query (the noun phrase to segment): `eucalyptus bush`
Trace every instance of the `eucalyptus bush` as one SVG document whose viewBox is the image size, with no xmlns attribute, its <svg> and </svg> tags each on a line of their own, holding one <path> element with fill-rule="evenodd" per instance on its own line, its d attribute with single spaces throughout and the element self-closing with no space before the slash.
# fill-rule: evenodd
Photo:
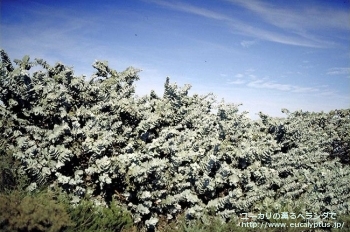
<svg viewBox="0 0 350 232">
<path fill-rule="evenodd" d="M 5 51 L 1 50 L 0 88 L 1 130 L 3 135 L 0 139 L 1 148 L 11 153 L 21 164 L 21 170 L 32 180 L 27 189 L 31 191 L 45 184 L 58 186 L 71 195 L 71 204 L 77 204 L 87 194 L 95 203 L 110 207 L 111 202 L 115 202 L 132 212 L 134 223 L 143 223 L 150 230 L 154 230 L 160 217 L 171 220 L 181 213 L 185 214 L 187 219 L 200 219 L 205 223 L 210 223 L 209 215 L 220 216 L 224 221 L 239 217 L 240 213 L 261 211 L 274 204 L 276 209 L 290 201 L 303 201 L 306 209 L 314 212 L 335 211 L 340 214 L 349 214 L 350 196 L 349 142 L 350 120 L 350 109 L 337 110 L 327 113 L 293 112 L 283 109 L 287 117 L 279 119 L 260 113 L 260 120 L 253 121 L 246 116 L 246 112 L 239 113 L 239 105 L 217 102 L 213 94 L 189 96 L 190 85 L 179 87 L 166 78 L 163 96 L 159 96 L 153 91 L 142 97 L 136 96 L 134 82 L 139 79 L 138 70 L 131 67 L 122 72 L 111 69 L 107 62 L 97 61 L 92 66 L 97 70 L 89 80 L 74 75 L 73 69 L 60 63 L 51 66 L 41 59 L 31 61 L 27 55 L 21 60 L 14 60 L 14 66 Z M 30 73 L 30 68 L 40 66 L 41 70 Z"/>
</svg>

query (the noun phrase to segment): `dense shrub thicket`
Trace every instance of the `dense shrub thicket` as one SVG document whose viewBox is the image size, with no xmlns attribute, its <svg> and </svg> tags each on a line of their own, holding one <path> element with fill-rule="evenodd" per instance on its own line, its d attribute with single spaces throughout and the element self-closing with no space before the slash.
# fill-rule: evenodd
<svg viewBox="0 0 350 232">
<path fill-rule="evenodd" d="M 2 155 L 11 154 L 15 162 L 21 162 L 15 172 L 28 177 L 31 181 L 26 190 L 32 191 L 43 186 L 59 187 L 71 196 L 71 204 L 76 205 L 86 196 L 90 197 L 95 205 L 105 205 L 111 208 L 115 203 L 132 212 L 134 223 L 142 223 L 150 230 L 154 229 L 161 218 L 171 220 L 183 213 L 187 219 L 200 219 L 205 223 L 209 223 L 209 216 L 216 215 L 226 221 L 230 218 L 238 218 L 241 213 L 274 210 L 300 201 L 303 205 L 301 210 L 316 213 L 332 211 L 340 215 L 349 214 L 350 206 L 350 148 L 350 109 L 335 110 L 328 113 L 320 113 L 282 110 L 286 113 L 286 118 L 276 118 L 260 113 L 260 120 L 253 121 L 238 111 L 238 105 L 217 102 L 212 94 L 201 96 L 188 94 L 190 84 L 180 88 L 166 79 L 163 97 L 152 91 L 148 96 L 136 97 L 134 83 L 138 78 L 138 70 L 130 67 L 121 73 L 111 69 L 106 62 L 97 61 L 92 65 L 96 70 L 90 80 L 75 76 L 72 69 L 60 63 L 51 66 L 41 59 L 31 61 L 27 55 L 21 60 L 14 60 L 15 67 L 5 51 L 1 49 L 0 86 L 0 133 L 0 148 Z M 30 69 L 35 66 L 41 66 L 40 70 L 30 73 Z M 9 181 L 1 185 L 11 186 Z M 9 170 L 4 168 L 3 175 Z"/>
</svg>

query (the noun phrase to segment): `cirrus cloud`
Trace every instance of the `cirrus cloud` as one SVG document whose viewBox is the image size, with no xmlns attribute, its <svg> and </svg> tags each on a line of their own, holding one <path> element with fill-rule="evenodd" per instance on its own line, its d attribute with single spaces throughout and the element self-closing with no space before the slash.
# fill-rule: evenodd
<svg viewBox="0 0 350 232">
<path fill-rule="evenodd" d="M 348 77 L 350 77 L 350 72 L 350 68 L 338 67 L 334 67 L 336 68 L 332 68 L 328 70 L 327 74 L 330 75 L 349 75 Z"/>
</svg>

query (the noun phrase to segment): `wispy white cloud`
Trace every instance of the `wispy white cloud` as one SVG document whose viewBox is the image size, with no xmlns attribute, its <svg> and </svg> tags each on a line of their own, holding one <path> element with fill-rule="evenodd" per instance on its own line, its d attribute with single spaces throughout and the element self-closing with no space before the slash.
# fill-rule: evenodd
<svg viewBox="0 0 350 232">
<path fill-rule="evenodd" d="M 278 27 L 282 29 L 292 30 L 296 32 L 301 32 L 306 30 L 304 29 L 309 29 L 313 30 L 318 29 L 329 29 L 350 30 L 349 17 L 349 13 L 347 9 L 331 9 L 323 7 L 320 5 L 311 4 L 304 5 L 304 9 L 300 7 L 296 8 L 287 7 L 283 8 L 277 8 L 273 3 L 254 0 L 247 1 L 243 0 L 227 0 L 233 4 L 237 4 L 256 13 L 263 19 L 269 23 Z"/>
<path fill-rule="evenodd" d="M 252 81 L 247 84 L 248 87 L 259 88 L 272 89 L 284 91 L 290 91 L 294 88 L 291 85 L 281 84 L 276 83 L 272 82 L 268 82 L 261 79 L 259 80 Z"/>
<path fill-rule="evenodd" d="M 336 68 L 332 68 L 328 70 L 327 74 L 330 75 L 348 75 L 348 79 L 350 76 L 350 68 L 338 67 L 334 67 Z"/>
<path fill-rule="evenodd" d="M 284 44 L 297 46 L 308 47 L 320 48 L 329 47 L 334 45 L 334 43 L 326 41 L 312 39 L 287 31 L 279 31 L 275 29 L 264 29 L 260 27 L 255 27 L 251 25 L 242 26 L 237 24 L 231 24 L 233 31 L 231 32 L 249 36 L 262 40 Z"/>
<path fill-rule="evenodd" d="M 40 3 L 34 2 L 32 7 L 16 6 L 20 12 L 25 12 L 31 18 L 25 22 L 13 22 L 10 24 L 1 24 L 0 29 L 4 35 L 3 45 L 8 49 L 12 51 L 25 51 L 25 54 L 13 54 L 18 58 L 26 54 L 30 55 L 34 58 L 44 58 L 51 63 L 70 59 L 74 60 L 75 64 L 83 60 L 89 64 L 93 62 L 93 59 L 84 59 L 90 55 L 94 54 L 95 56 L 101 54 L 101 51 L 105 50 L 101 45 L 91 43 L 86 35 L 94 31 L 98 24 L 95 17 L 88 18 L 86 17 L 79 17 L 71 10 L 65 8 L 51 7 Z M 84 51 L 84 56 L 81 56 L 82 51 Z"/>
<path fill-rule="evenodd" d="M 314 47 L 331 47 L 335 45 L 335 43 L 324 39 L 325 37 L 318 35 L 325 31 L 337 30 L 349 32 L 350 28 L 349 20 L 350 18 L 349 11 L 345 9 L 331 9 L 308 4 L 305 4 L 303 8 L 300 7 L 296 8 L 286 7 L 284 8 L 278 7 L 272 3 L 254 0 L 249 1 L 241 0 L 226 0 L 236 5 L 239 5 L 255 13 L 267 23 L 270 25 L 274 26 L 280 30 L 277 34 L 276 31 L 269 30 L 262 38 L 276 42 L 294 45 Z M 280 36 L 288 33 L 290 34 L 287 36 Z M 256 35 L 264 35 L 261 33 L 256 33 Z"/>
<path fill-rule="evenodd" d="M 292 92 L 297 93 L 308 93 L 319 92 L 320 90 L 318 88 L 308 87 L 292 86 L 293 89 Z"/>
<path fill-rule="evenodd" d="M 185 12 L 213 19 L 218 20 L 230 21 L 232 19 L 227 16 L 223 14 L 212 11 L 204 8 L 196 7 L 192 5 L 178 2 L 172 2 L 174 3 L 158 0 L 151 0 L 150 2 L 169 8 L 173 10 L 182 11 L 180 12 Z"/>
<path fill-rule="evenodd" d="M 255 69 L 249 68 L 251 69 L 248 69 L 244 72 L 249 73 L 255 72 Z"/>
<path fill-rule="evenodd" d="M 318 94 L 324 96 L 329 96 L 329 97 L 337 95 L 336 94 L 336 92 L 331 90 L 326 90 L 328 91 L 323 91 Z"/>
<path fill-rule="evenodd" d="M 247 83 L 246 82 L 246 81 L 239 79 L 236 80 L 228 82 L 228 84 L 239 85 Z"/>
<path fill-rule="evenodd" d="M 252 46 L 258 42 L 255 40 L 243 40 L 242 42 L 241 40 L 241 44 L 240 42 L 241 46 L 243 46 L 244 48 L 248 48 Z"/>
<path fill-rule="evenodd" d="M 288 92 L 295 93 L 312 93 L 321 92 L 321 91 L 325 92 L 326 90 L 322 89 L 322 90 L 316 87 L 308 87 L 295 85 L 278 83 L 279 82 L 273 81 L 269 81 L 268 78 L 258 78 L 254 75 L 250 74 L 242 74 L 240 73 L 235 75 L 235 80 L 228 81 L 227 83 L 231 85 L 241 85 L 246 84 L 244 85 L 250 88 L 264 89 L 268 89 Z M 331 93 L 332 92 L 327 90 L 327 92 Z M 243 78 L 247 79 L 245 80 L 241 79 Z"/>
<path fill-rule="evenodd" d="M 226 0 L 236 5 L 239 5 L 257 14 L 269 25 L 274 27 L 264 27 L 270 29 L 264 29 L 260 26 L 255 26 L 252 22 L 244 21 L 214 11 L 192 5 L 179 2 L 168 2 L 160 0 L 152 0 L 151 2 L 168 8 L 174 10 L 189 13 L 207 18 L 226 22 L 231 29 L 233 33 L 241 34 L 246 36 L 250 36 L 256 39 L 297 46 L 312 47 L 320 48 L 325 47 L 330 47 L 334 46 L 335 42 L 324 40 L 322 36 L 318 36 L 316 29 L 331 29 L 350 30 L 350 25 L 348 22 L 349 14 L 344 10 L 329 10 L 313 8 L 300 10 L 298 9 L 286 9 L 278 8 L 274 5 L 254 0 L 250 1 L 240 0 Z M 257 42 L 247 41 L 242 41 L 241 44 L 244 47 L 249 47 Z"/>
</svg>

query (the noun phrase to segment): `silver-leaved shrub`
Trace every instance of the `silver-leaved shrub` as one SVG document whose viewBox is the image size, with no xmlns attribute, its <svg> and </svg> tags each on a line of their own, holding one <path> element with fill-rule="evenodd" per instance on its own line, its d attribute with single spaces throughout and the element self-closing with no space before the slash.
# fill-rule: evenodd
<svg viewBox="0 0 350 232">
<path fill-rule="evenodd" d="M 223 219 L 236 217 L 245 212 L 262 212 L 272 207 L 276 208 L 293 201 L 303 202 L 304 210 L 317 213 L 332 211 L 341 214 L 349 214 L 350 206 L 350 149 L 350 109 L 316 113 L 299 111 L 291 113 L 284 109 L 287 118 L 273 118 L 260 112 L 260 120 L 254 121 L 249 119 L 244 112 L 239 114 L 238 105 L 221 102 L 217 103 L 213 94 L 202 96 L 188 94 L 190 84 L 180 88 L 166 79 L 164 94 L 161 98 L 153 90 L 148 96 L 136 97 L 134 82 L 139 79 L 138 70 L 131 68 L 118 72 L 110 68 L 106 62 L 97 61 L 92 65 L 96 70 L 90 80 L 75 76 L 72 69 L 60 63 L 51 66 L 41 59 L 30 61 L 29 56 L 14 61 L 15 68 L 4 50 L 0 50 L 1 57 L 0 76 L 0 114 L 1 148 L 12 152 L 13 156 L 22 162 L 22 167 L 33 182 L 27 188 L 31 191 L 42 185 L 59 186 L 72 195 L 72 204 L 78 204 L 82 196 L 89 195 L 98 204 L 108 204 L 113 198 L 133 213 L 135 222 L 144 222 L 147 228 L 154 228 L 161 216 L 171 220 L 181 213 L 185 213 L 188 219 L 199 218 L 206 222 L 208 214 L 220 215 Z M 41 70 L 30 72 L 33 66 L 40 66 Z"/>
</svg>

